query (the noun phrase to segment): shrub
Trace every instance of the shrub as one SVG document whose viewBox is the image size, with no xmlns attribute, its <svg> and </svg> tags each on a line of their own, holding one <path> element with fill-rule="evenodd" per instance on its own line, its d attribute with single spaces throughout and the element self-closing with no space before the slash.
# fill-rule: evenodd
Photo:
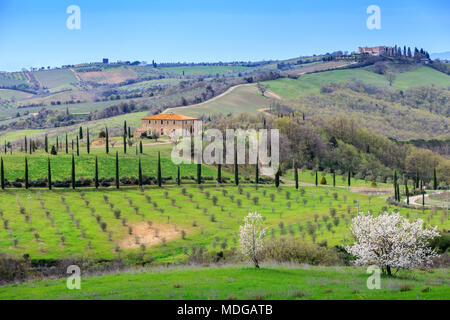
<svg viewBox="0 0 450 320">
<path fill-rule="evenodd" d="M 325 176 L 324 175 L 321 179 L 320 184 L 323 185 L 327 185 L 327 181 Z"/>
<path fill-rule="evenodd" d="M 280 238 L 278 239 L 273 239 L 267 242 L 263 252 L 264 259 L 267 261 L 273 261 L 281 263 L 289 262 L 294 263 L 316 265 L 334 265 L 342 263 L 337 251 L 333 248 L 318 247 L 319 246 L 302 242 L 294 238 Z"/>
</svg>

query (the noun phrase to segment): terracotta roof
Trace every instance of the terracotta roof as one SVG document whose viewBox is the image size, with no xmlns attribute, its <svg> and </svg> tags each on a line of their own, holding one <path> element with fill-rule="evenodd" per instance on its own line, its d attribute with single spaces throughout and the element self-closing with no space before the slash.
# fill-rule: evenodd
<svg viewBox="0 0 450 320">
<path fill-rule="evenodd" d="M 198 118 L 190 117 L 174 113 L 162 113 L 164 114 L 160 114 L 147 117 L 146 117 L 141 120 L 176 120 L 199 120 Z"/>
</svg>

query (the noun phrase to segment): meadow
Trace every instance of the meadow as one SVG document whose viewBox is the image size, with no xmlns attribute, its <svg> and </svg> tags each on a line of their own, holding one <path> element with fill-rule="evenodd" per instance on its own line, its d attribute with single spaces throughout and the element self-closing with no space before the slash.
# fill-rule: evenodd
<svg viewBox="0 0 450 320">
<path fill-rule="evenodd" d="M 171 300 L 236 300 L 240 299 L 251 300 L 383 300 L 437 300 L 446 299 L 450 292 L 450 280 L 447 270 L 436 270 L 432 272 L 416 271 L 394 278 L 381 277 L 381 290 L 369 290 L 366 284 L 367 278 L 366 269 L 361 268 L 339 267 L 283 266 L 267 264 L 260 270 L 240 265 L 221 267 L 211 266 L 207 268 L 196 267 L 172 268 L 164 269 L 160 268 L 104 275 L 95 277 L 87 276 L 82 277 L 81 290 L 67 290 L 65 278 L 19 284 L 0 287 L 0 300 L 87 300 L 91 299 L 110 300 L 130 299 Z"/>
<path fill-rule="evenodd" d="M 35 76 L 42 86 L 52 90 L 50 91 L 55 91 L 70 87 L 71 84 L 78 83 L 78 79 L 76 78 L 74 73 L 69 69 L 57 69 L 53 70 L 48 70 L 38 71 L 34 73 Z"/>
<path fill-rule="evenodd" d="M 269 89 L 281 96 L 288 99 L 295 99 L 307 94 L 319 94 L 321 86 L 330 82 L 344 82 L 353 79 L 357 79 L 365 83 L 377 86 L 389 86 L 388 82 L 384 76 L 362 69 L 347 69 L 345 70 L 338 70 L 309 74 L 303 75 L 298 79 L 294 79 L 284 78 L 265 82 Z M 396 74 L 396 79 L 393 84 L 393 88 L 406 89 L 413 86 L 428 85 L 432 85 L 446 87 L 450 86 L 450 76 L 428 67 L 422 67 L 415 70 L 402 73 Z"/>
<path fill-rule="evenodd" d="M 234 88 L 222 96 L 211 100 L 196 106 L 190 106 L 187 108 L 179 107 L 181 108 L 172 108 L 169 110 L 177 113 L 191 116 L 214 115 L 220 114 L 225 115 L 230 114 L 237 115 L 243 113 L 257 114 L 260 109 L 267 108 L 270 104 L 270 99 L 261 95 L 255 85 L 242 85 Z"/>
</svg>

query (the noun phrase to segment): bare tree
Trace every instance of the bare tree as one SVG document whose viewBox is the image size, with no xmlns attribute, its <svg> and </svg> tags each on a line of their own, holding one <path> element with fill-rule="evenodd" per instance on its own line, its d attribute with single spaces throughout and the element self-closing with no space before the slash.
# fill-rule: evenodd
<svg viewBox="0 0 450 320">
<path fill-rule="evenodd" d="M 393 73 L 389 72 L 385 74 L 386 79 L 389 83 L 389 84 L 391 87 L 396 78 L 396 75 Z"/>
</svg>

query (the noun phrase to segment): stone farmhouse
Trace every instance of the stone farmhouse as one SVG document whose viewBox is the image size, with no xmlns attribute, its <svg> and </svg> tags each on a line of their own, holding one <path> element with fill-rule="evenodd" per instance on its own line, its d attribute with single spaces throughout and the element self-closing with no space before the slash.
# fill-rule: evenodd
<svg viewBox="0 0 450 320">
<path fill-rule="evenodd" d="M 202 121 L 197 118 L 185 116 L 171 112 L 172 113 L 165 113 L 146 117 L 142 119 L 142 126 L 134 132 L 134 137 L 141 137 L 144 132 L 149 136 L 156 134 L 160 136 L 170 136 L 174 131 L 178 129 L 183 129 L 192 132 L 194 126 L 197 121 Z"/>
<path fill-rule="evenodd" d="M 365 54 L 375 56 L 387 55 L 395 48 L 391 47 L 383 46 L 378 46 L 376 47 L 359 47 L 359 50 L 358 50 L 360 54 Z"/>
</svg>

